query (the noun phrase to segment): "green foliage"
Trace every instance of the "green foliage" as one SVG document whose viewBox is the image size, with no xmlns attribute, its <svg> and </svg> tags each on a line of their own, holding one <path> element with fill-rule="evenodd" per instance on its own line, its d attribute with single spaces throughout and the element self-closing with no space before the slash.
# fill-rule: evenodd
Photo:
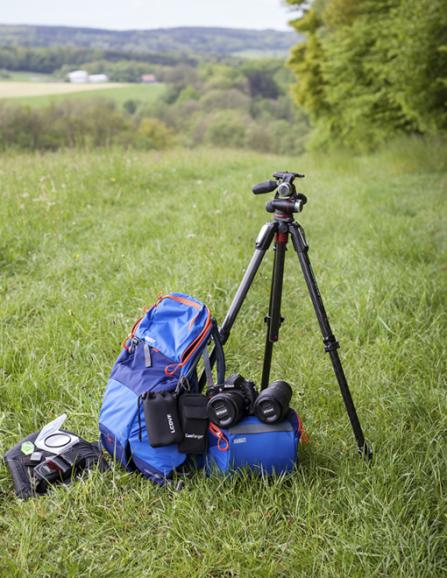
<svg viewBox="0 0 447 578">
<path fill-rule="evenodd" d="M 146 117 L 141 120 L 135 138 L 132 138 L 132 144 L 138 148 L 147 149 L 156 149 L 158 150 L 167 148 L 173 145 L 174 141 L 174 136 L 172 131 L 161 121 L 159 119 Z"/>
<path fill-rule="evenodd" d="M 447 0 L 414 0 L 329 0 L 317 10 L 313 9 L 291 24 L 298 30 L 307 34 L 307 40 L 293 48 L 290 64 L 298 79 L 294 92 L 295 100 L 308 111 L 315 127 L 312 141 L 314 146 L 344 145 L 363 150 L 376 147 L 399 134 L 433 134 L 447 127 L 447 54 L 444 48 L 447 36 Z"/>
<path fill-rule="evenodd" d="M 322 49 L 320 41 L 315 33 L 311 33 L 307 43 L 299 43 L 292 49 L 291 56 L 289 61 L 292 68 L 300 79 L 300 82 L 293 87 L 293 95 L 298 105 L 303 107 L 310 115 L 314 119 L 322 115 L 327 107 L 325 97 L 324 82 L 321 70 L 321 63 Z"/>
<path fill-rule="evenodd" d="M 202 83 L 203 87 L 205 91 L 212 90 L 224 90 L 235 89 L 247 93 L 249 92 L 249 87 L 247 78 L 240 66 L 233 65 L 220 63 L 211 63 L 209 64 L 203 64 L 199 70 L 199 79 Z M 236 64 L 240 65 L 240 61 Z"/>
<path fill-rule="evenodd" d="M 217 111 L 227 109 L 237 109 L 249 112 L 251 101 L 250 96 L 237 89 L 219 90 L 213 89 L 204 93 L 200 100 L 201 109 L 208 111 L 216 110 Z"/>
<path fill-rule="evenodd" d="M 218 146 L 243 147 L 245 143 L 246 128 L 250 122 L 250 118 L 241 111 L 227 110 L 220 110 L 211 115 L 206 118 L 206 129 L 204 138 L 205 142 L 208 142 L 213 145 Z"/>
<path fill-rule="evenodd" d="M 281 152 L 293 154 L 302 152 L 308 131 L 307 122 L 303 113 L 293 107 L 287 89 L 291 77 L 283 72 L 282 61 L 268 59 L 249 62 L 238 62 L 238 66 L 222 63 L 202 63 L 196 67 L 181 65 L 159 69 L 157 75 L 167 84 L 150 86 L 136 85 L 101 91 L 106 97 L 110 90 L 117 105 L 105 106 L 92 121 L 95 127 L 99 121 L 106 125 L 109 114 L 112 134 L 103 139 L 97 135 L 93 141 L 104 147 L 108 143 L 140 148 L 163 148 L 177 144 L 188 146 L 208 144 L 224 147 L 252 148 L 256 150 Z M 39 123 L 38 139 L 28 138 L 26 128 L 23 136 L 14 137 L 14 123 L 5 121 L 0 126 L 5 132 L 2 146 L 43 149 L 90 144 L 93 138 L 81 138 L 81 134 L 90 134 L 87 125 L 96 106 L 90 103 L 94 100 L 86 92 L 66 98 L 49 96 L 26 100 L 30 105 L 35 102 L 41 105 L 41 112 L 13 113 L 26 118 L 17 124 L 17 131 L 21 134 L 21 125 Z M 140 75 L 142 63 L 132 61 L 119 61 L 115 62 L 97 61 L 83 66 L 91 72 L 128 71 Z M 71 126 L 73 116 L 76 112 L 81 117 L 76 139 L 68 138 L 62 127 L 64 122 Z M 53 117 L 55 110 L 64 111 L 54 122 Z M 77 105 L 63 105 L 67 100 L 78 101 Z M 87 101 L 85 115 L 81 101 Z M 53 102 L 53 108 L 48 108 L 48 102 Z M 161 123 L 154 127 L 155 118 Z M 8 110 L 13 108 L 11 99 Z"/>
<path fill-rule="evenodd" d="M 104 147 L 116 144 L 145 149 L 162 149 L 175 144 L 172 132 L 161 120 L 150 118 L 133 118 L 130 114 L 120 110 L 113 101 L 103 98 L 94 98 L 79 100 L 65 100 L 45 107 L 34 109 L 24 106 L 16 106 L 9 104 L 0 105 L 0 149 L 15 148 L 37 150 L 53 150 L 66 147 Z"/>
<path fill-rule="evenodd" d="M 215 149 L 155 152 L 115 149 L 87 151 L 70 150 L 46 154 L 0 154 L 0 337 L 0 455 L 26 435 L 66 411 L 68 428 L 93 441 L 98 439 L 98 416 L 107 379 L 124 337 L 145 306 L 153 303 L 158 292 L 184 291 L 204 300 L 221 323 L 250 260 L 259 228 L 269 218 L 264 209 L 267 196 L 253 197 L 250 187 L 284 166 L 307 173 L 299 188 L 310 198 L 300 219 L 306 231 L 314 269 L 334 331 L 341 344 L 340 352 L 363 428 L 376 453 L 372 465 L 360 460 L 328 356 L 323 350 L 318 324 L 291 246 L 287 254 L 282 311 L 285 318 L 273 356 L 272 377 L 285 379 L 293 385 L 293 402 L 311 438 L 310 445 L 300 447 L 300 464 L 292 475 L 271 479 L 243 476 L 207 478 L 199 472 L 186 479 L 182 492 L 170 492 L 116 466 L 103 475 L 95 472 L 70 485 L 53 488 L 47 495 L 23 503 L 15 498 L 10 474 L 0 459 L 0 576 L 7 578 L 77 577 L 158 578 L 445 578 L 447 571 L 446 499 L 447 425 L 445 377 L 447 373 L 446 178 L 446 142 L 403 141 L 370 157 L 336 154 L 275 156 Z M 228 372 L 241 372 L 260 384 L 273 251 L 268 251 L 226 344 Z"/>
<path fill-rule="evenodd" d="M 442 0 L 409 0 L 396 6 L 392 13 L 389 27 L 390 39 L 389 55 L 381 78 L 389 82 L 397 105 L 401 107 L 403 113 L 416 127 L 419 132 L 428 133 L 447 127 L 447 88 L 445 81 L 447 74 L 447 55 L 445 51 L 447 44 L 447 0 Z"/>
<path fill-rule="evenodd" d="M 182 88 L 178 95 L 176 99 L 176 102 L 180 104 L 180 103 L 187 102 L 192 100 L 197 101 L 200 97 L 200 92 L 193 86 L 188 84 L 185 88 Z"/>
<path fill-rule="evenodd" d="M 207 63 L 199 67 L 196 75 L 177 83 L 176 88 L 172 90 L 168 99 L 169 107 L 161 108 L 158 104 L 149 108 L 148 114 L 158 115 L 180 135 L 180 139 L 186 145 L 211 143 L 219 146 L 246 147 L 261 151 L 302 152 L 308 129 L 303 114 L 294 110 L 286 90 L 290 78 L 283 73 L 281 60 L 257 60 L 249 63 L 245 62 L 237 67 L 222 63 L 214 64 Z M 283 124 L 277 121 L 288 121 Z"/>
<path fill-rule="evenodd" d="M 128 62 L 127 68 L 133 68 L 141 66 L 145 73 L 148 65 L 167 66 L 175 66 L 182 63 L 189 64 L 196 64 L 196 59 L 182 55 L 170 54 L 166 52 L 160 53 L 129 51 L 123 49 L 105 50 L 103 48 L 78 46 L 52 45 L 47 46 L 5 45 L 0 44 L 0 68 L 16 71 L 24 70 L 36 72 L 53 73 L 62 68 L 62 73 L 67 72 L 75 67 L 79 67 L 89 63 L 95 63 L 96 70 L 103 72 L 103 62 L 112 63 L 111 69 L 119 72 L 119 66 L 125 67 L 124 63 L 114 68 L 113 63 Z M 0 30 L 4 27 L 0 26 Z"/>
<path fill-rule="evenodd" d="M 264 63 L 248 62 L 244 64 L 242 70 L 248 82 L 248 88 L 251 96 L 275 100 L 280 96 L 280 88 L 277 83 L 274 76 L 279 67 L 280 67 L 278 61 L 265 61 Z"/>
</svg>

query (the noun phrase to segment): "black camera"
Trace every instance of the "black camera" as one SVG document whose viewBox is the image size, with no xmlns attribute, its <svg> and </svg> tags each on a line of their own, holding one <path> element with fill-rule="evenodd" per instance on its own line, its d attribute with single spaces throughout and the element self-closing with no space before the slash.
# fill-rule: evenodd
<svg viewBox="0 0 447 578">
<path fill-rule="evenodd" d="M 255 402 L 258 395 L 254 383 L 244 379 L 239 373 L 231 376 L 225 381 L 224 385 L 211 387 L 209 388 L 208 393 L 209 399 L 207 408 L 210 421 L 221 427 L 229 427 L 240 421 L 244 416 L 253 414 Z"/>
<path fill-rule="evenodd" d="M 287 414 L 292 395 L 292 390 L 289 384 L 284 381 L 278 380 L 272 382 L 267 388 L 261 391 L 254 404 L 254 414 L 262 421 L 269 424 L 281 421 Z"/>
</svg>

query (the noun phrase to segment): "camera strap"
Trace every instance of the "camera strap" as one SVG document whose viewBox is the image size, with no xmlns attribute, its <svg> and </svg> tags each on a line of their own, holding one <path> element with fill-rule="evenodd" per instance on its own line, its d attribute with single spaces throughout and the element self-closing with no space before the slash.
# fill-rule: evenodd
<svg viewBox="0 0 447 578">
<path fill-rule="evenodd" d="M 208 388 L 214 387 L 214 382 L 212 372 L 210 359 L 207 345 L 203 350 L 202 356 L 203 356 L 204 367 L 206 375 Z"/>
</svg>

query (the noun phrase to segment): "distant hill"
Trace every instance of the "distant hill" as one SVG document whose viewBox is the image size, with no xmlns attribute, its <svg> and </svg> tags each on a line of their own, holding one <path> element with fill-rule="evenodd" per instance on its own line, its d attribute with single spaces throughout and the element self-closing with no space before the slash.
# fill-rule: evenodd
<svg viewBox="0 0 447 578">
<path fill-rule="evenodd" d="M 104 50 L 116 50 L 132 52 L 164 52 L 182 54 L 193 53 L 197 54 L 230 55 L 238 54 L 245 55 L 286 55 L 291 46 L 297 42 L 297 34 L 293 31 L 261 30 L 200 27 L 185 27 L 144 30 L 126 30 L 122 31 L 101 29 L 52 26 L 22 25 L 0 25 L 0 46 L 46 47 L 53 46 L 73 46 L 85 48 L 96 48 Z"/>
</svg>

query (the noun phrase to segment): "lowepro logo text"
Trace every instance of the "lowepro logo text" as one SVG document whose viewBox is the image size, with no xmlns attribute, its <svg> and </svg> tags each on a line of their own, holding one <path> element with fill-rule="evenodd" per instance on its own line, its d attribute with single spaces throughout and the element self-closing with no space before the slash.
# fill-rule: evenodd
<svg viewBox="0 0 447 578">
<path fill-rule="evenodd" d="M 174 423 L 171 414 L 167 414 L 167 418 L 168 424 L 170 431 L 171 434 L 175 434 L 176 432 Z"/>
<path fill-rule="evenodd" d="M 234 438 L 233 443 L 235 444 L 239 444 L 246 443 L 247 441 L 247 437 L 236 437 L 238 438 Z"/>
</svg>

